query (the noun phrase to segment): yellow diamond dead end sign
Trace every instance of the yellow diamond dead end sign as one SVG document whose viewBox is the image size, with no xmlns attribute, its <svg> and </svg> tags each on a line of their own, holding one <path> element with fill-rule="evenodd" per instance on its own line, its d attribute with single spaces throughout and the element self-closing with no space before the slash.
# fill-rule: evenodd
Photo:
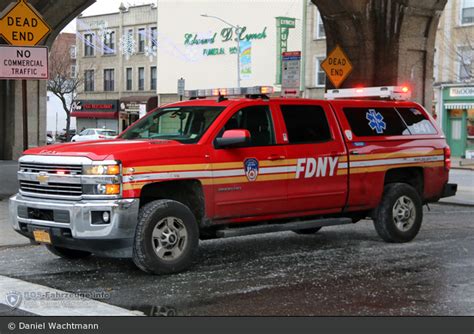
<svg viewBox="0 0 474 334">
<path fill-rule="evenodd" d="M 347 78 L 353 70 L 353 67 L 349 59 L 340 46 L 338 45 L 328 56 L 326 60 L 321 64 L 321 68 L 324 70 L 332 84 L 338 89 Z"/>
<path fill-rule="evenodd" d="M 34 46 L 38 44 L 51 32 L 51 28 L 44 20 L 40 14 L 29 4 L 24 0 L 20 0 L 15 4 L 13 4 L 8 7 L 0 20 L 0 35 L 10 44 L 16 46 Z"/>
</svg>

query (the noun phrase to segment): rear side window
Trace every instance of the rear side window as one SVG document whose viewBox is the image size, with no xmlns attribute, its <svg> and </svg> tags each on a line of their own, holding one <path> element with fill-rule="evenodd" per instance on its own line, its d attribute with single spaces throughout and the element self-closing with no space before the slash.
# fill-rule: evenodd
<svg viewBox="0 0 474 334">
<path fill-rule="evenodd" d="M 431 123 L 425 116 L 421 111 L 415 108 L 396 108 L 402 117 L 408 127 L 410 134 L 414 135 L 437 134 L 437 131 Z"/>
<path fill-rule="evenodd" d="M 332 140 L 332 137 L 328 122 L 324 110 L 321 106 L 313 105 L 281 105 L 281 109 L 286 126 L 290 144 L 296 144 L 322 142 Z"/>
<path fill-rule="evenodd" d="M 393 108 L 344 108 L 344 113 L 349 123 L 354 134 L 359 137 L 370 136 L 391 136 L 408 135 L 410 134 L 405 124 L 397 111 Z"/>
</svg>

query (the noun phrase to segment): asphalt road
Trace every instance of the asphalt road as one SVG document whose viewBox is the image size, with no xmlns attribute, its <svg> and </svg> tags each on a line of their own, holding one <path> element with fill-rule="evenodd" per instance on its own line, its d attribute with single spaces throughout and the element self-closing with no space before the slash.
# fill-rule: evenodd
<svg viewBox="0 0 474 334">
<path fill-rule="evenodd" d="M 192 269 L 184 273 L 168 276 L 150 276 L 141 272 L 128 260 L 92 258 L 77 262 L 58 259 L 41 246 L 29 246 L 10 248 L 0 248 L 0 275 L 6 276 L 74 293 L 89 293 L 107 291 L 111 297 L 104 302 L 128 309 L 141 311 L 148 315 L 376 315 L 474 315 L 474 207 L 460 207 L 444 205 L 431 205 L 431 212 L 425 211 L 425 221 L 416 240 L 407 244 L 386 244 L 377 236 L 371 222 L 365 221 L 355 225 L 326 228 L 315 235 L 301 236 L 289 232 L 202 242 L 198 259 Z"/>
</svg>

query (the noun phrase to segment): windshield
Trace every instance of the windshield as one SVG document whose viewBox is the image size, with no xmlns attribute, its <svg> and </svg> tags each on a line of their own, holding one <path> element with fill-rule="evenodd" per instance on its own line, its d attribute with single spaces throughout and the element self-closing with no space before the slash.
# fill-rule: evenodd
<svg viewBox="0 0 474 334">
<path fill-rule="evenodd" d="M 223 107 L 178 107 L 174 108 L 168 108 L 160 109 L 152 113 L 141 120 L 121 135 L 121 139 L 153 139 L 174 140 L 188 144 L 197 143 L 209 127 L 225 108 Z"/>
</svg>

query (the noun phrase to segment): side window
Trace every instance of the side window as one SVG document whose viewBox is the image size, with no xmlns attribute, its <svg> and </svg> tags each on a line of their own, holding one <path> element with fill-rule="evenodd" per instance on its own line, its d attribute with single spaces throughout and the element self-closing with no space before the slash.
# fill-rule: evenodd
<svg viewBox="0 0 474 334">
<path fill-rule="evenodd" d="M 323 108 L 321 106 L 313 105 L 281 105 L 281 109 L 288 133 L 288 139 L 291 144 L 313 143 L 329 141 L 333 139 L 331 133 L 327 118 Z"/>
<path fill-rule="evenodd" d="M 431 123 L 425 116 L 421 111 L 415 108 L 396 108 L 402 117 L 408 127 L 410 134 L 415 135 L 433 134 L 437 134 L 437 131 Z"/>
<path fill-rule="evenodd" d="M 271 113 L 268 106 L 254 106 L 245 108 L 235 113 L 229 121 L 228 121 L 219 135 L 220 138 L 225 131 L 236 129 L 245 129 L 249 131 L 251 136 L 251 142 L 250 146 L 254 147 L 259 146 L 267 146 L 275 144 L 274 130 Z"/>
<path fill-rule="evenodd" d="M 410 134 L 405 124 L 397 111 L 393 108 L 344 108 L 344 113 L 349 123 L 354 134 L 359 137 L 368 136 L 391 136 L 408 135 Z"/>
</svg>

